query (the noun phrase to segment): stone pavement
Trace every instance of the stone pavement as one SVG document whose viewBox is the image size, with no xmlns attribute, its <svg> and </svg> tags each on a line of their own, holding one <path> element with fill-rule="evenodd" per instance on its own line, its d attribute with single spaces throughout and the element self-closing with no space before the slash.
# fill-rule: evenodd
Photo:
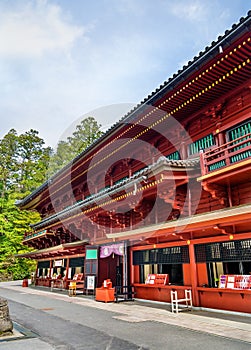
<svg viewBox="0 0 251 350">
<path fill-rule="evenodd" d="M 4 282 L 0 283 L 0 296 L 1 294 L 1 289 L 13 290 L 18 293 L 20 299 L 22 295 L 33 294 L 48 297 L 51 299 L 59 299 L 67 303 L 73 303 L 82 306 L 104 310 L 115 313 L 113 318 L 127 322 L 138 322 L 153 321 L 185 328 L 191 330 L 204 332 L 229 338 L 243 341 L 251 343 L 251 315 L 247 314 L 229 313 L 216 313 L 201 311 L 195 309 L 191 312 L 181 312 L 177 314 L 173 314 L 165 308 L 159 303 L 151 303 L 135 301 L 132 306 L 132 303 L 103 303 L 97 302 L 92 298 L 81 295 L 74 297 L 70 297 L 64 293 L 53 292 L 44 289 L 31 287 L 23 288 L 21 280 L 20 281 Z M 50 345 L 45 343 L 38 339 L 32 339 L 32 347 L 40 350 L 49 350 L 53 349 Z M 7 342 L 0 340 L 0 349 L 8 350 L 13 348 L 13 341 Z M 26 339 L 27 347 L 24 347 L 24 340 L 22 340 L 22 347 L 18 347 L 21 342 L 15 341 L 15 350 L 22 349 L 29 349 L 29 343 L 31 339 Z"/>
</svg>

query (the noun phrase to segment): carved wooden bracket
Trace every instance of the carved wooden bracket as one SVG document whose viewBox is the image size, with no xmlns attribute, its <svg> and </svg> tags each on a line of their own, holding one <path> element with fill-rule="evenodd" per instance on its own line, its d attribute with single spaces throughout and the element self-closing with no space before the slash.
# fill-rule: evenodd
<svg viewBox="0 0 251 350">
<path fill-rule="evenodd" d="M 220 119 L 221 115 L 222 115 L 224 110 L 226 106 L 226 101 L 222 103 L 220 103 L 210 108 L 204 113 L 208 116 L 209 116 L 214 119 Z"/>
<path fill-rule="evenodd" d="M 120 225 L 120 227 L 125 228 L 127 226 L 129 226 L 130 222 L 130 216 L 126 213 L 117 213 L 115 214 L 114 215 L 114 220 L 115 220 L 117 225 Z"/>
<path fill-rule="evenodd" d="M 216 224 L 213 228 L 216 230 L 218 230 L 223 234 L 232 234 L 233 232 L 233 228 L 229 226 L 230 227 L 222 226 L 217 224 L 217 226 Z"/>
<path fill-rule="evenodd" d="M 136 195 L 136 198 L 130 198 L 128 202 L 129 207 L 136 212 L 140 212 L 141 210 L 141 206 L 142 202 Z"/>
<path fill-rule="evenodd" d="M 173 188 L 168 189 L 163 190 L 159 193 L 159 197 L 165 201 L 165 203 L 173 204 L 175 197 L 175 189 Z"/>
<path fill-rule="evenodd" d="M 177 188 L 177 192 L 173 187 L 172 189 L 161 191 L 163 192 L 159 193 L 159 197 L 165 201 L 167 203 L 171 204 L 172 207 L 174 211 L 178 211 L 181 213 L 182 208 L 185 201 L 186 196 L 186 192 L 185 189 L 181 188 Z"/>
<path fill-rule="evenodd" d="M 226 190 L 224 186 L 222 186 L 215 184 L 210 184 L 206 182 L 204 183 L 202 183 L 202 185 L 203 189 L 211 194 L 212 198 L 216 199 L 220 200 L 219 201 L 222 205 L 226 205 L 227 203 L 227 194 Z"/>
</svg>

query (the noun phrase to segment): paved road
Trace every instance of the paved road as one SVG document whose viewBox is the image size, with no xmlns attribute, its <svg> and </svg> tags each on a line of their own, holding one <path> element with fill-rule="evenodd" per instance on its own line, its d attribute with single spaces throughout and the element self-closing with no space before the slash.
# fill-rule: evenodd
<svg viewBox="0 0 251 350">
<path fill-rule="evenodd" d="M 183 312 L 177 315 L 172 314 L 164 308 L 149 307 L 136 302 L 113 304 L 115 303 L 104 304 L 82 296 L 70 298 L 66 295 L 32 288 L 22 288 L 20 284 L 16 283 L 0 283 L 0 296 L 8 298 L 12 320 L 18 323 L 16 329 L 20 325 L 30 332 L 25 336 L 9 341 L 0 341 L 0 350 L 29 350 L 76 349 L 101 350 L 106 349 L 113 350 L 118 349 L 123 350 L 146 349 L 159 350 L 170 349 L 174 350 L 178 349 L 229 350 L 245 350 L 251 348 L 251 317 L 236 317 L 227 316 L 215 317 L 211 314 L 195 312 Z"/>
</svg>

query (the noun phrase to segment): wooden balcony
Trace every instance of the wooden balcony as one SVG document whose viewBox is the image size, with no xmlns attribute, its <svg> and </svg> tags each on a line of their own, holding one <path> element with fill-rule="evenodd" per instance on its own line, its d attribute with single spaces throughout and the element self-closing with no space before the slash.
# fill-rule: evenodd
<svg viewBox="0 0 251 350">
<path fill-rule="evenodd" d="M 39 238 L 46 235 L 54 235 L 54 234 L 47 231 L 47 230 L 43 230 L 39 232 L 26 232 L 24 236 L 23 243 L 30 240 L 35 238 Z"/>
<path fill-rule="evenodd" d="M 201 171 L 201 178 L 197 180 L 203 180 L 203 178 L 207 178 L 217 172 L 222 174 L 222 171 L 230 169 L 239 168 L 237 165 L 251 159 L 251 133 L 247 134 L 220 146 L 217 146 L 203 153 L 203 152 L 200 153 Z"/>
</svg>

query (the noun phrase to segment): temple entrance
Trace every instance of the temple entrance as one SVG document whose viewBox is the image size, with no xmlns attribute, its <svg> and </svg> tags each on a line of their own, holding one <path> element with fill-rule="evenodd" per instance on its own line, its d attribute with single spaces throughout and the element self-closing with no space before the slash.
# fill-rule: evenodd
<svg viewBox="0 0 251 350">
<path fill-rule="evenodd" d="M 113 286 L 121 286 L 127 284 L 127 255 L 125 253 L 126 248 L 124 242 L 120 243 L 112 244 L 100 247 L 99 271 L 98 281 L 98 285 L 101 286 L 104 280 L 109 279 L 111 280 Z"/>
</svg>

